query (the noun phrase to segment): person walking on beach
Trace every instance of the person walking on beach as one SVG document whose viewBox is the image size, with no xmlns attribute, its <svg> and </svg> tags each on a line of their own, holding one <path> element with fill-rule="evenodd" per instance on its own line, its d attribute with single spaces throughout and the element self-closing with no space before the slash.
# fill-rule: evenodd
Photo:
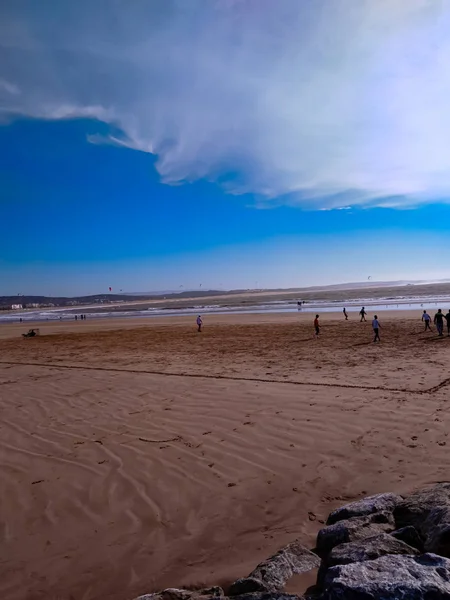
<svg viewBox="0 0 450 600">
<path fill-rule="evenodd" d="M 438 312 L 435 314 L 434 319 L 434 323 L 436 326 L 437 331 L 439 336 L 443 336 L 444 316 L 441 309 L 438 309 Z"/>
<path fill-rule="evenodd" d="M 201 332 L 202 330 L 202 326 L 203 324 L 201 316 L 199 315 L 197 318 L 196 322 L 198 327 L 198 332 Z"/>
<path fill-rule="evenodd" d="M 446 322 L 447 322 L 447 326 L 448 336 L 450 336 L 450 308 L 445 316 Z"/>
<path fill-rule="evenodd" d="M 345 316 L 345 320 L 348 320 L 348 316 L 345 306 L 343 309 L 343 315 Z"/>
<path fill-rule="evenodd" d="M 320 332 L 319 315 L 316 314 L 316 316 L 314 320 L 315 335 L 316 337 L 319 336 Z"/>
<path fill-rule="evenodd" d="M 431 324 L 431 318 L 429 314 L 425 310 L 423 311 L 422 320 L 425 324 L 425 331 L 430 330 L 431 332 L 430 322 Z"/>
<path fill-rule="evenodd" d="M 377 315 L 375 315 L 373 320 L 372 322 L 372 326 L 374 333 L 374 343 L 378 341 L 380 341 L 379 330 L 381 327 L 380 323 L 379 323 Z"/>
<path fill-rule="evenodd" d="M 359 314 L 360 314 L 361 317 L 360 322 L 366 321 L 366 318 L 365 318 L 367 314 L 365 310 L 365 307 L 362 307 L 362 308 Z"/>
</svg>

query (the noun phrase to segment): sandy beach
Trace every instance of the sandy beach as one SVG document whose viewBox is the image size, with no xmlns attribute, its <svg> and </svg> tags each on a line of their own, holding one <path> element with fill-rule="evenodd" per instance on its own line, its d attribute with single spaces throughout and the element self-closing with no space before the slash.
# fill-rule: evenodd
<svg viewBox="0 0 450 600">
<path fill-rule="evenodd" d="M 204 331 L 198 335 L 193 318 L 109 320 L 39 323 L 39 337 L 25 340 L 19 335 L 29 327 L 17 324 L 0 326 L 0 597 L 4 600 L 126 600 L 167 586 L 226 584 L 247 573 L 259 562 L 296 537 L 312 546 L 325 515 L 342 502 L 380 491 L 406 492 L 425 484 L 448 479 L 448 362 L 450 339 L 423 332 L 420 314 L 396 311 L 380 314 L 382 343 L 373 345 L 370 322 L 344 321 L 341 314 L 324 314 L 320 338 L 313 337 L 312 314 L 216 315 L 206 318 Z M 288 591 L 302 592 L 309 582 L 294 581 Z"/>
</svg>

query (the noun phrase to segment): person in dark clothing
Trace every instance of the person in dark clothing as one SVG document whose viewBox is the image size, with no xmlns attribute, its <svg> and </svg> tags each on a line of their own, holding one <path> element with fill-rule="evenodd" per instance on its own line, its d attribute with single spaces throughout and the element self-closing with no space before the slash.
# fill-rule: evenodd
<svg viewBox="0 0 450 600">
<path fill-rule="evenodd" d="M 362 307 L 362 308 L 359 314 L 360 314 L 361 317 L 360 322 L 366 321 L 366 318 L 365 318 L 367 314 L 365 310 L 365 307 Z"/>
<path fill-rule="evenodd" d="M 345 317 L 345 320 L 348 320 L 348 316 L 345 306 L 343 309 L 343 313 Z"/>
<path fill-rule="evenodd" d="M 446 322 L 447 322 L 447 326 L 448 336 L 450 336 L 450 308 L 445 316 Z"/>
<path fill-rule="evenodd" d="M 316 316 L 314 320 L 315 335 L 318 336 L 319 336 L 320 332 L 319 317 L 319 316 L 317 313 Z"/>
<path fill-rule="evenodd" d="M 438 312 L 435 314 L 434 319 L 434 323 L 436 326 L 437 331 L 439 336 L 443 336 L 444 318 L 444 314 L 443 314 L 441 309 L 438 309 Z"/>
<path fill-rule="evenodd" d="M 381 341 L 380 339 L 379 332 L 379 328 L 381 328 L 381 326 L 378 320 L 378 318 L 376 314 L 372 322 L 372 325 L 374 333 L 374 342 Z"/>
<path fill-rule="evenodd" d="M 37 335 L 34 329 L 30 329 L 26 334 L 22 334 L 23 337 L 26 338 L 35 337 Z"/>
</svg>

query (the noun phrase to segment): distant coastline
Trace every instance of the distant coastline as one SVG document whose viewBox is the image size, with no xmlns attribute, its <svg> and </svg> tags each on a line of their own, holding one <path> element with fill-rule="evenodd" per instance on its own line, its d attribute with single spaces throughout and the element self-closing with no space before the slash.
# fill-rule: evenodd
<svg viewBox="0 0 450 600">
<path fill-rule="evenodd" d="M 437 307 L 448 308 L 450 304 L 450 281 L 429 283 L 405 283 L 347 284 L 317 288 L 304 288 L 281 290 L 264 290 L 200 291 L 175 293 L 164 296 L 159 295 L 108 295 L 74 298 L 59 298 L 28 296 L 22 296 L 24 309 L 6 310 L 0 311 L 0 322 L 28 321 L 69 320 L 82 313 L 91 318 L 117 318 L 175 316 L 184 316 L 196 313 L 212 314 L 249 313 L 313 311 L 332 312 L 341 311 L 344 306 L 351 312 L 360 309 L 363 305 L 380 311 L 388 309 L 418 310 L 422 308 L 432 309 Z M 11 297 L 0 297 L 0 304 L 5 305 L 5 300 Z M 40 304 L 36 299 L 43 299 Z"/>
</svg>

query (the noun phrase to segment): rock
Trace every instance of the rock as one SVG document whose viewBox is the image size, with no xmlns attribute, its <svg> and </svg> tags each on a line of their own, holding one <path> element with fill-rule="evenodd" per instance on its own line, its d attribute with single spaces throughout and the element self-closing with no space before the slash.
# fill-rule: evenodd
<svg viewBox="0 0 450 600">
<path fill-rule="evenodd" d="M 320 563 L 319 557 L 301 545 L 297 540 L 282 549 L 269 559 L 259 564 L 249 576 L 238 580 L 231 585 L 229 589 L 229 596 L 235 596 L 255 592 L 273 592 L 282 590 L 285 584 L 293 575 L 307 572 L 315 568 L 319 567 Z"/>
<path fill-rule="evenodd" d="M 255 593 L 245 594 L 233 597 L 233 600 L 304 600 L 303 596 L 294 595 L 281 592 L 266 592 L 264 593 Z"/>
<path fill-rule="evenodd" d="M 232 596 L 247 594 L 250 594 L 256 592 L 268 592 L 268 587 L 262 580 L 249 576 L 250 577 L 241 578 L 237 580 L 230 586 L 229 591 L 229 595 Z"/>
<path fill-rule="evenodd" d="M 395 519 L 398 527 L 402 527 L 412 525 L 419 529 L 420 525 L 436 507 L 444 508 L 450 506 L 450 483 L 439 483 L 411 494 L 395 507 L 394 512 Z"/>
<path fill-rule="evenodd" d="M 418 550 L 422 553 L 424 551 L 423 542 L 421 537 L 415 527 L 411 526 L 407 526 L 392 532 L 390 535 L 397 539 L 402 541 L 409 545 Z"/>
<path fill-rule="evenodd" d="M 419 556 L 412 556 L 387 555 L 372 561 L 335 566 L 329 569 L 325 579 L 323 598 L 329 600 L 450 600 L 450 560 L 431 554 L 426 554 Z"/>
<path fill-rule="evenodd" d="M 395 507 L 394 516 L 398 527 L 414 526 L 424 540 L 424 547 L 426 551 L 450 557 L 450 483 L 441 483 L 431 487 L 421 490 L 409 496 Z"/>
<path fill-rule="evenodd" d="M 392 493 L 382 493 L 384 494 L 373 495 L 343 506 L 331 512 L 327 520 L 327 525 L 331 525 L 339 521 L 348 519 L 353 517 L 369 515 L 373 513 L 383 511 L 392 512 L 399 502 L 400 502 L 404 499 L 400 496 Z"/>
<path fill-rule="evenodd" d="M 196 590 L 190 590 L 174 588 L 168 588 L 162 591 L 151 594 L 146 594 L 134 599 L 137 600 L 207 600 L 215 598 L 224 598 L 224 592 L 222 588 L 216 586 L 216 587 L 207 588 Z"/>
<path fill-rule="evenodd" d="M 331 552 L 322 562 L 318 575 L 318 586 L 322 585 L 328 569 L 334 566 L 339 565 L 363 562 L 373 560 L 385 555 L 419 555 L 418 550 L 395 538 L 388 534 L 384 533 L 379 535 L 368 538 L 358 541 L 342 544 L 334 548 Z"/>
<path fill-rule="evenodd" d="M 395 529 L 394 519 L 391 513 L 387 512 L 380 512 L 365 516 L 355 517 L 341 521 L 320 530 L 318 534 L 316 546 L 319 554 L 324 555 L 340 544 L 356 541 L 383 533 L 389 533 Z"/>
<path fill-rule="evenodd" d="M 215 598 L 220 598 L 224 597 L 224 591 L 221 587 L 217 586 L 215 586 L 208 588 L 204 588 L 198 591 L 197 594 L 203 596 L 209 596 Z"/>
<path fill-rule="evenodd" d="M 163 591 L 151 594 L 146 594 L 134 599 L 135 600 L 161 600 L 163 597 L 166 600 L 184 600 L 188 598 L 200 598 L 204 600 L 212 598 L 223 597 L 223 600 L 229 600 L 223 596 L 223 590 L 220 588 L 213 588 L 195 591 L 174 588 L 170 588 Z M 234 596 L 232 600 L 304 600 L 303 596 L 294 595 L 281 592 L 260 592 L 258 593 L 248 593 L 238 596 Z M 214 590 L 220 590 L 221 596 L 216 596 L 217 592 Z M 210 590 L 213 594 L 209 594 Z"/>
</svg>

